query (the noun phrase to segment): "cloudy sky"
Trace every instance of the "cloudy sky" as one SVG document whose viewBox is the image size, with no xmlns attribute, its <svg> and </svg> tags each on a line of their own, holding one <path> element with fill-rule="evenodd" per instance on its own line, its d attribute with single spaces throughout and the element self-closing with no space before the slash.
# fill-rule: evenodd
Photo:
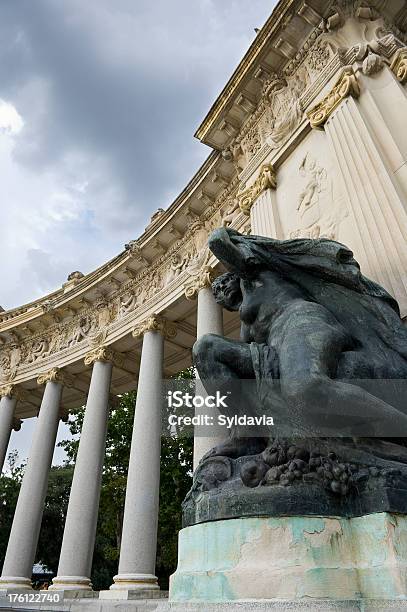
<svg viewBox="0 0 407 612">
<path fill-rule="evenodd" d="M 72 270 L 89 272 L 121 251 L 125 242 L 139 235 L 156 209 L 170 204 L 211 151 L 192 137 L 194 132 L 255 36 L 254 28 L 262 26 L 276 2 L 270 0 L 0 0 L 0 200 L 2 228 L 0 246 L 1 288 L 0 303 L 5 309 L 20 305 L 59 287 Z M 21 432 L 12 435 L 11 448 L 18 447 L 21 457 L 27 456 L 34 420 L 25 423 Z"/>
<path fill-rule="evenodd" d="M 99 0 L 0 0 L 0 199 L 3 229 L 0 250 L 2 273 L 1 306 L 10 308 L 31 300 L 61 285 L 71 271 L 78 269 L 86 273 L 120 252 L 125 242 L 139 235 L 156 208 L 168 206 L 209 153 L 209 149 L 193 138 L 193 133 L 255 36 L 254 28 L 263 25 L 274 3 L 269 0 Z"/>
</svg>

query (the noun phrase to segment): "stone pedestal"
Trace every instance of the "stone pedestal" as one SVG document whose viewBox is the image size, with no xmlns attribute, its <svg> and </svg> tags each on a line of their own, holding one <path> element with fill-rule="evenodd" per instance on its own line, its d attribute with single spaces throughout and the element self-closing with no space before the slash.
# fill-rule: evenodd
<svg viewBox="0 0 407 612">
<path fill-rule="evenodd" d="M 228 602 L 250 600 L 289 600 L 294 607 L 288 608 L 295 610 L 294 600 L 298 603 L 324 599 L 335 601 L 392 600 L 407 600 L 407 517 L 386 512 L 351 518 L 339 518 L 302 516 L 284 517 L 255 517 L 216 521 L 190 526 L 181 531 L 179 537 L 179 557 L 177 570 L 170 580 L 170 602 Z"/>
</svg>

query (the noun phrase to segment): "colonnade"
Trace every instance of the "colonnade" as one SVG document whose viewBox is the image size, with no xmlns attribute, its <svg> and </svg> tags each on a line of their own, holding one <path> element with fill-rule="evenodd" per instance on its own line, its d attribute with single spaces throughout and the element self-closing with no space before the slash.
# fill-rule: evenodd
<svg viewBox="0 0 407 612">
<path fill-rule="evenodd" d="M 118 572 L 109 590 L 99 595 L 106 598 L 127 598 L 132 590 L 154 590 L 158 589 L 155 567 L 159 502 L 161 420 L 161 385 L 163 370 L 165 341 L 176 336 L 176 326 L 164 318 L 153 315 L 132 331 L 134 337 L 143 337 L 133 432 L 131 445 Z M 110 403 L 110 387 L 113 368 L 121 365 L 124 357 L 107 346 L 100 346 L 85 355 L 85 365 L 92 368 L 90 384 L 70 495 L 57 574 L 49 589 L 84 592 L 92 590 L 91 579 L 92 559 L 94 550 Z M 56 367 L 38 377 L 37 383 L 45 387 L 33 437 L 30 453 L 21 486 L 0 581 L 0 591 L 31 588 L 31 577 L 41 525 L 49 475 L 60 416 L 61 399 L 64 387 L 74 385 L 74 379 L 62 369 Z M 9 385 L 0 389 L 0 460 L 3 465 L 12 428 L 16 405 L 23 392 L 18 386 Z M 208 323 L 205 331 L 219 333 L 221 329 L 222 309 L 216 303 L 208 286 L 209 278 L 198 287 L 198 323 L 204 315 Z"/>
</svg>

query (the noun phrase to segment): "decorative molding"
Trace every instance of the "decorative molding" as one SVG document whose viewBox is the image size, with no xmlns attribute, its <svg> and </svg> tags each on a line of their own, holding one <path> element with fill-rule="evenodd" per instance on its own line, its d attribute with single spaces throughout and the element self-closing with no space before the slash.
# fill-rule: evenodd
<svg viewBox="0 0 407 612">
<path fill-rule="evenodd" d="M 137 338 L 141 336 L 150 331 L 158 332 L 166 339 L 170 339 L 175 337 L 177 332 L 175 325 L 170 322 L 164 318 L 154 314 L 141 323 L 136 327 L 134 329 L 132 333 L 133 337 Z"/>
<path fill-rule="evenodd" d="M 323 128 L 323 126 L 333 112 L 339 105 L 341 102 L 349 96 L 356 98 L 360 96 L 360 90 L 357 78 L 352 68 L 346 68 L 343 72 L 333 88 L 329 94 L 325 96 L 323 100 L 319 103 L 307 113 L 312 128 Z"/>
<path fill-rule="evenodd" d="M 407 83 L 407 47 L 403 47 L 397 51 L 391 63 L 390 68 L 400 83 L 403 84 Z"/>
<path fill-rule="evenodd" d="M 11 384 L 7 384 L 0 387 L 0 397 L 5 397 L 5 396 L 16 399 L 18 401 L 24 401 L 27 399 L 28 395 L 27 391 L 21 388 L 20 386 Z"/>
<path fill-rule="evenodd" d="M 49 382 L 56 382 L 68 387 L 74 387 L 74 380 L 73 376 L 63 371 L 59 367 L 55 367 L 37 377 L 37 385 L 43 385 Z"/>
<path fill-rule="evenodd" d="M 93 349 L 86 354 L 84 360 L 84 364 L 87 366 L 93 365 L 97 361 L 108 363 L 112 363 L 114 365 L 118 367 L 122 367 L 124 362 L 124 356 L 118 353 L 109 347 L 103 345 Z"/>
<path fill-rule="evenodd" d="M 188 300 L 192 300 L 196 298 L 200 290 L 202 289 L 211 287 L 211 285 L 216 276 L 214 270 L 209 266 L 204 266 L 198 275 L 189 283 L 185 284 L 185 296 Z"/>
<path fill-rule="evenodd" d="M 272 164 L 264 164 L 261 168 L 258 176 L 253 185 L 237 194 L 237 198 L 240 210 L 246 215 L 250 215 L 251 208 L 258 197 L 264 191 L 269 188 L 276 189 L 277 185 L 276 173 Z"/>
</svg>

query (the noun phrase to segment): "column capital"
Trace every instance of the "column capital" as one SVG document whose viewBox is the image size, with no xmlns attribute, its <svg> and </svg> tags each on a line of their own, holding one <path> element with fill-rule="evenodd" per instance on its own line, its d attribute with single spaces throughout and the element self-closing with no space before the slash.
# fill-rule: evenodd
<svg viewBox="0 0 407 612">
<path fill-rule="evenodd" d="M 150 331 L 158 332 L 166 339 L 170 339 L 175 337 L 177 332 L 175 325 L 163 317 L 153 314 L 144 321 L 134 328 L 132 332 L 133 337 L 136 338 L 142 336 L 146 333 Z"/>
<path fill-rule="evenodd" d="M 84 360 L 85 365 L 88 366 L 92 365 L 98 361 L 112 364 L 119 367 L 123 365 L 124 360 L 124 356 L 118 353 L 111 348 L 107 346 L 102 345 L 93 349 L 86 354 Z"/>
<path fill-rule="evenodd" d="M 184 285 L 184 291 L 185 295 L 188 300 L 192 300 L 196 298 L 198 294 L 201 289 L 210 288 L 216 276 L 215 272 L 211 266 L 205 266 L 200 270 L 199 274 L 193 277 L 190 282 Z"/>
<path fill-rule="evenodd" d="M 407 84 L 407 47 L 403 47 L 398 50 L 395 54 L 393 58 L 391 63 L 390 68 L 395 75 L 398 81 L 402 84 Z"/>
<path fill-rule="evenodd" d="M 343 100 L 350 96 L 358 98 L 360 94 L 360 89 L 356 75 L 353 69 L 348 67 L 343 70 L 339 78 L 331 91 L 315 106 L 311 110 L 307 112 L 307 117 L 309 118 L 311 127 L 321 129 L 330 116 Z"/>
<path fill-rule="evenodd" d="M 248 216 L 250 215 L 250 211 L 257 198 L 267 189 L 277 189 L 277 182 L 276 173 L 273 165 L 269 163 L 270 164 L 264 164 L 260 169 L 259 175 L 253 184 L 248 188 L 238 193 L 236 197 L 241 211 Z"/>
<path fill-rule="evenodd" d="M 27 391 L 23 389 L 20 386 L 9 383 L 0 387 L 0 397 L 8 397 L 13 398 L 19 401 L 23 401 L 27 399 L 28 395 Z"/>
<path fill-rule="evenodd" d="M 37 377 L 37 385 L 43 385 L 49 382 L 54 382 L 59 383 L 64 386 L 71 387 L 74 385 L 74 380 L 73 376 L 63 371 L 59 367 L 55 367 Z"/>
</svg>

